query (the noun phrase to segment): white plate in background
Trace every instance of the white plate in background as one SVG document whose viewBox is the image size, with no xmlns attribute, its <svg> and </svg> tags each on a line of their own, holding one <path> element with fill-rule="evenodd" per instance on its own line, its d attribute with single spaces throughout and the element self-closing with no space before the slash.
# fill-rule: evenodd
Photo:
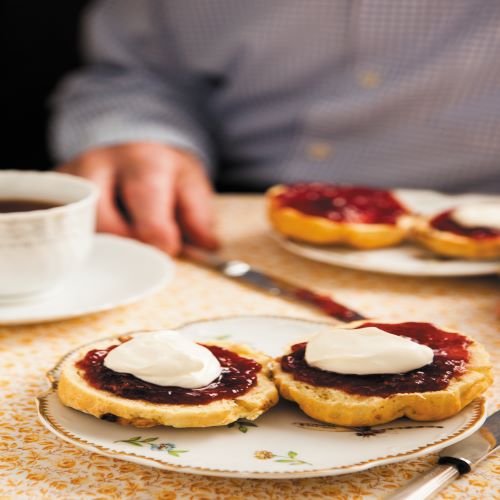
<svg viewBox="0 0 500 500">
<path fill-rule="evenodd" d="M 408 244 L 394 247 L 370 250 L 359 250 L 338 246 L 328 246 L 312 245 L 287 238 L 273 231 L 272 236 L 279 245 L 291 253 L 313 260 L 333 265 L 360 270 L 391 274 L 415 276 L 465 276 L 486 275 L 500 273 L 500 261 L 474 261 L 439 257 L 419 246 Z M 433 191 L 421 190 L 402 190 L 395 190 L 399 199 L 410 208 L 413 212 L 428 215 L 436 214 L 463 203 L 469 203 L 479 201 L 491 201 L 500 202 L 500 196 L 468 194 L 462 195 L 449 195 Z"/>
</svg>

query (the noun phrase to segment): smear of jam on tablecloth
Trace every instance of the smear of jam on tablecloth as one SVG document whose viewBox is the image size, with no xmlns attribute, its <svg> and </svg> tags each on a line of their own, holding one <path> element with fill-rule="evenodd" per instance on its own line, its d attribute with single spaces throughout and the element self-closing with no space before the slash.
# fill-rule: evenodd
<svg viewBox="0 0 500 500">
<path fill-rule="evenodd" d="M 276 197 L 280 206 L 293 208 L 305 214 L 315 216 L 324 217 L 334 222 L 342 222 L 372 224 L 395 224 L 400 216 L 408 213 L 407 209 L 402 205 L 390 191 L 365 187 L 341 186 L 319 183 L 287 185 L 285 191 Z"/>
<path fill-rule="evenodd" d="M 438 230 L 449 232 L 462 236 L 477 240 L 480 240 L 500 237 L 500 230 L 489 227 L 464 227 L 453 220 L 452 215 L 453 210 L 449 210 L 438 215 L 430 221 L 430 226 Z"/>
<path fill-rule="evenodd" d="M 304 359 L 306 343 L 293 344 L 291 353 L 282 357 L 281 364 L 283 371 L 291 373 L 296 380 L 303 381 L 315 386 L 339 389 L 351 394 L 356 394 L 364 396 L 376 396 L 385 398 L 398 393 L 406 393 L 436 391 L 446 389 L 453 377 L 459 376 L 465 372 L 469 356 L 468 348 L 470 341 L 462 335 L 441 330 L 433 325 L 428 323 L 409 322 L 397 324 L 390 324 L 367 322 L 357 328 L 372 326 L 393 334 L 406 337 L 416 342 L 429 346 L 434 352 L 434 359 L 431 363 L 423 367 L 406 373 L 398 374 L 363 375 L 347 375 L 326 371 L 309 366 Z M 357 334 L 353 329 L 352 335 Z"/>
<path fill-rule="evenodd" d="M 297 299 L 305 301 L 320 308 L 324 313 L 341 321 L 348 322 L 365 319 L 361 314 L 338 303 L 328 296 L 316 293 L 306 289 L 298 289 L 293 293 Z"/>
<path fill-rule="evenodd" d="M 209 345 L 204 346 L 212 352 L 222 366 L 222 374 L 210 384 L 204 387 L 195 389 L 188 389 L 170 386 L 161 386 L 144 381 L 130 374 L 116 372 L 104 366 L 104 360 L 108 353 L 119 345 L 113 345 L 105 349 L 89 351 L 76 365 L 87 382 L 94 387 L 128 399 L 141 400 L 153 403 L 166 404 L 205 404 L 222 399 L 233 399 L 246 393 L 257 383 L 257 375 L 261 370 L 261 365 L 255 361 L 242 357 L 235 353 L 221 347 Z"/>
</svg>

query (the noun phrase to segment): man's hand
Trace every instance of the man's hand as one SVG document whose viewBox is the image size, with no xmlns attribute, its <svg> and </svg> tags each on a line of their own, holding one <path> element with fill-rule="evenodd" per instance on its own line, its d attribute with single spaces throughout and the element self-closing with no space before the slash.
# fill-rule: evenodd
<svg viewBox="0 0 500 500">
<path fill-rule="evenodd" d="M 141 142 L 101 148 L 88 151 L 62 166 L 58 170 L 86 178 L 98 185 L 101 191 L 98 207 L 97 230 L 129 237 L 134 237 L 154 245 L 170 254 L 177 254 L 181 248 L 183 235 L 192 243 L 211 249 L 215 248 L 217 243 L 214 233 L 214 214 L 212 206 L 212 188 L 198 160 L 188 153 L 161 144 Z"/>
</svg>

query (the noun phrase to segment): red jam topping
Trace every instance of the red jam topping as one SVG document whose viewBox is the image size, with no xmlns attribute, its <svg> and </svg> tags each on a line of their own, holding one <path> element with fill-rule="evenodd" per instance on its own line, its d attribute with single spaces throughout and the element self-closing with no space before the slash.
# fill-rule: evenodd
<svg viewBox="0 0 500 500">
<path fill-rule="evenodd" d="M 500 231 L 494 228 L 488 227 L 465 227 L 457 223 L 452 217 L 453 210 L 449 210 L 438 215 L 431 220 L 430 225 L 434 228 L 443 231 L 450 232 L 455 234 L 473 239 L 480 240 L 500 237 Z"/>
<path fill-rule="evenodd" d="M 300 184 L 287 186 L 285 191 L 276 197 L 282 207 L 290 207 L 308 215 L 323 217 L 335 222 L 341 222 L 371 224 L 395 224 L 400 216 L 408 212 L 393 195 L 390 191 L 364 187 L 340 186 L 318 183 Z"/>
<path fill-rule="evenodd" d="M 294 344 L 291 353 L 282 357 L 281 364 L 283 371 L 291 373 L 295 379 L 315 386 L 335 388 L 354 395 L 388 397 L 397 393 L 406 393 L 436 391 L 446 389 L 453 377 L 459 376 L 465 372 L 469 356 L 467 347 L 471 342 L 463 335 L 443 331 L 431 324 L 425 323 L 408 322 L 399 324 L 386 324 L 367 322 L 357 328 L 372 326 L 393 334 L 406 337 L 416 342 L 429 346 L 434 352 L 434 358 L 432 363 L 406 373 L 398 374 L 363 375 L 347 375 L 326 371 L 309 366 L 304 359 L 306 343 Z"/>
<path fill-rule="evenodd" d="M 98 389 L 107 391 L 124 398 L 162 404 L 207 404 L 213 401 L 223 399 L 232 399 L 248 392 L 257 382 L 257 375 L 261 369 L 260 364 L 248 358 L 244 358 L 229 350 L 216 346 L 208 345 L 204 346 L 212 352 L 219 361 L 222 367 L 222 374 L 210 384 L 202 388 L 192 389 L 170 386 L 161 386 L 144 381 L 130 374 L 116 372 L 104 366 L 104 360 L 108 353 L 119 345 L 112 345 L 106 349 L 89 351 L 84 358 L 76 363 L 76 367 L 83 372 L 84 379 L 92 386 Z"/>
</svg>

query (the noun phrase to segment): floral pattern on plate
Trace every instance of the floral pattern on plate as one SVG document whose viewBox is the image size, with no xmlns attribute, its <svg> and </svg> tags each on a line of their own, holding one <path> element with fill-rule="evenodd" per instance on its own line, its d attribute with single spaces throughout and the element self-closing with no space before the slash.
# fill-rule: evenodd
<svg viewBox="0 0 500 500">
<path fill-rule="evenodd" d="M 256 424 L 243 419 L 228 427 L 237 429 L 241 432 L 228 432 L 227 426 L 198 429 L 185 429 L 162 427 L 143 429 L 138 436 L 125 433 L 122 426 L 93 417 L 63 406 L 53 391 L 39 398 L 39 412 L 42 424 L 62 438 L 88 450 L 135 462 L 166 469 L 202 474 L 233 477 L 280 478 L 344 474 L 429 453 L 448 445 L 473 432 L 485 419 L 485 408 L 483 399 L 477 400 L 457 415 L 440 423 L 421 424 L 402 419 L 376 428 L 357 428 L 352 432 L 346 432 L 345 428 L 322 426 L 302 413 L 296 405 L 284 401 L 260 417 Z M 216 320 L 209 320 L 191 323 L 179 328 L 189 337 L 198 340 L 209 335 L 224 335 L 231 330 L 233 343 L 244 343 L 249 337 L 257 348 L 272 355 L 283 351 L 286 345 L 317 330 L 323 323 L 276 317 L 243 316 Z M 58 369 L 49 371 L 54 387 L 57 383 Z M 311 432 L 311 429 L 333 430 L 334 432 Z M 371 435 L 370 440 L 359 438 L 364 435 Z M 159 454 L 160 445 L 167 453 Z M 212 453 L 216 442 L 218 453 Z M 180 450 L 173 444 L 182 443 Z"/>
</svg>

